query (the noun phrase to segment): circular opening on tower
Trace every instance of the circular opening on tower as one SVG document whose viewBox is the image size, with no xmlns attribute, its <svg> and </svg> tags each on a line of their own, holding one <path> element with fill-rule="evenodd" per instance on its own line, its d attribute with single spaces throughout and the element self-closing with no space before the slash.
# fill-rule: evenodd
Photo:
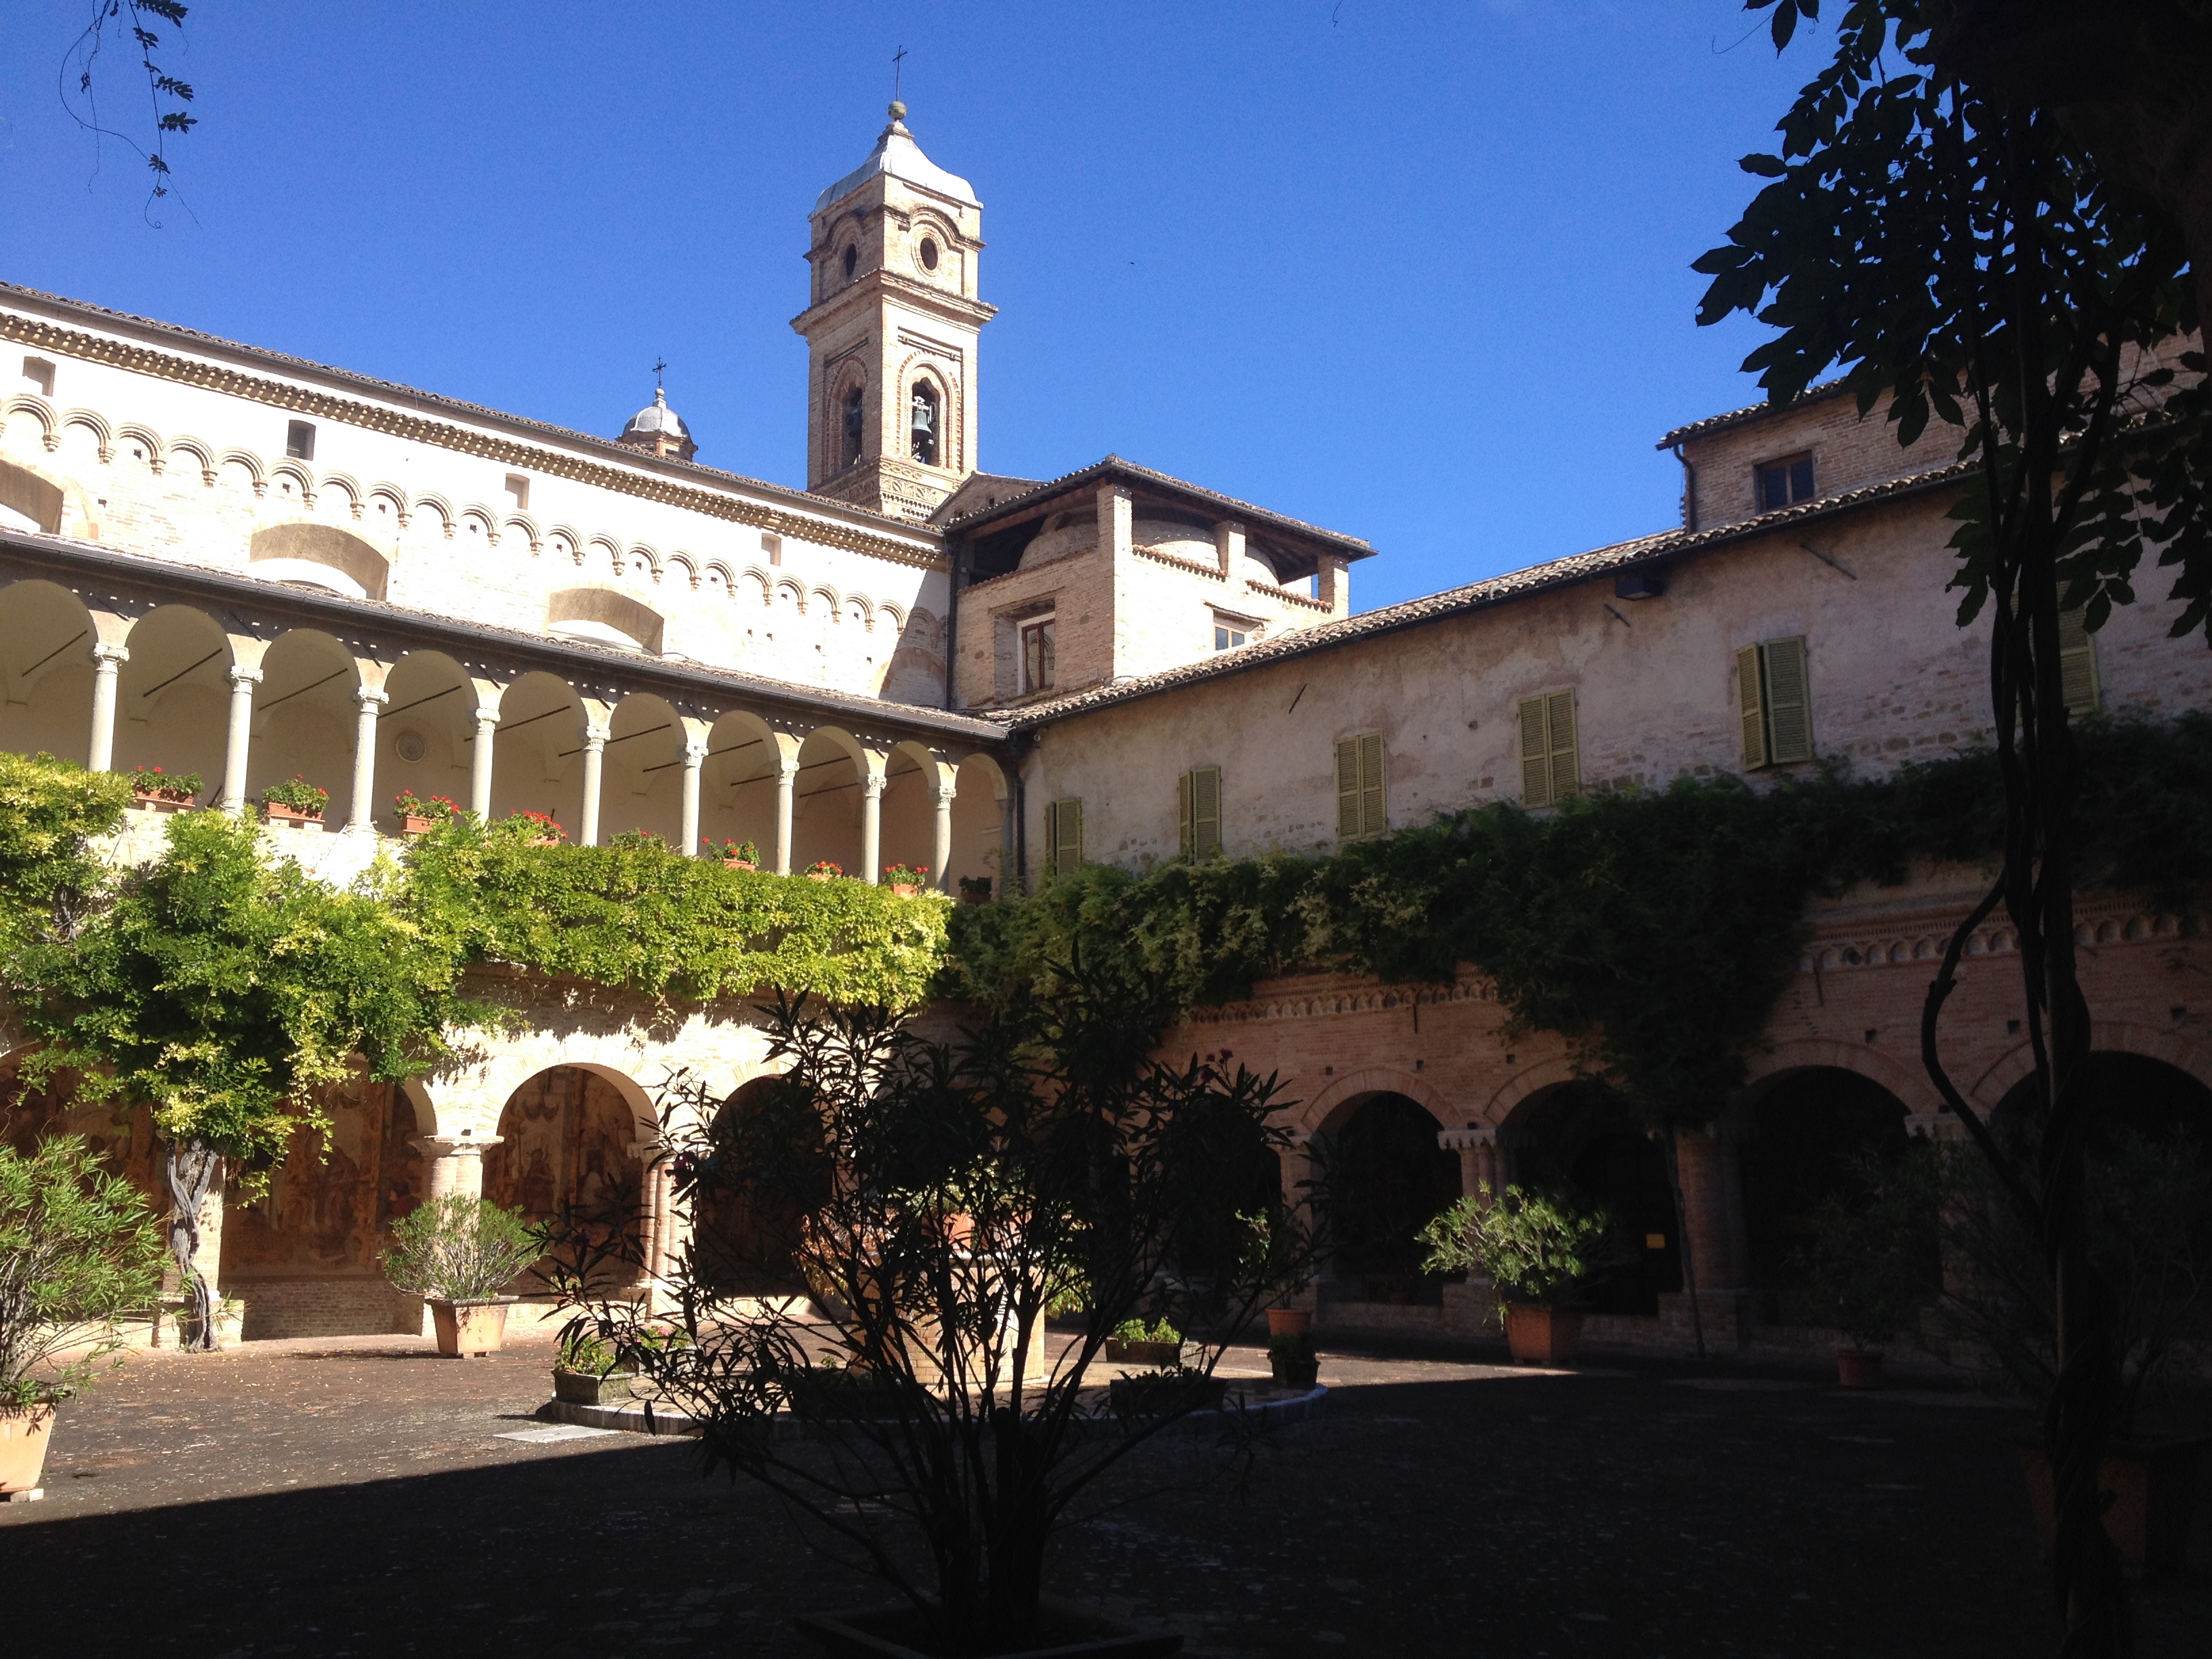
<svg viewBox="0 0 2212 1659">
<path fill-rule="evenodd" d="M 925 237 L 920 245 L 920 256 L 921 263 L 926 270 L 934 271 L 939 265 L 939 253 L 938 246 L 934 239 Z"/>
</svg>

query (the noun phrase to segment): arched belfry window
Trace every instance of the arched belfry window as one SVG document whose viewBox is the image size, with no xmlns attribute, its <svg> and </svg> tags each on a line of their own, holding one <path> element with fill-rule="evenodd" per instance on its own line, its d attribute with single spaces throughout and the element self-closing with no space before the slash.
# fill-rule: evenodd
<svg viewBox="0 0 2212 1659">
<path fill-rule="evenodd" d="M 917 382 L 912 396 L 910 422 L 912 459 L 921 464 L 933 466 L 939 465 L 942 410 L 939 396 L 934 386 L 926 382 Z"/>
<path fill-rule="evenodd" d="M 849 466 L 857 464 L 863 457 L 865 434 L 864 392 L 861 385 L 854 384 L 843 393 L 841 410 L 842 465 Z"/>
<path fill-rule="evenodd" d="M 856 245 L 848 245 L 842 257 L 842 270 L 844 280 L 848 283 L 853 280 L 856 271 L 859 255 Z"/>
</svg>

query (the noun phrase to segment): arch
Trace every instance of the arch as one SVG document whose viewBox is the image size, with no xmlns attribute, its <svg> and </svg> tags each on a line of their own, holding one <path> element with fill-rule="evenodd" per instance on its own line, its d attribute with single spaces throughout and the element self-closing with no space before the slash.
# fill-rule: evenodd
<svg viewBox="0 0 2212 1659">
<path fill-rule="evenodd" d="M 194 607 L 172 605 L 157 607 L 133 621 L 124 642 L 131 655 L 119 672 L 113 763 L 118 771 L 158 764 L 171 775 L 199 772 L 204 782 L 202 800 L 212 801 L 219 793 L 225 763 L 229 694 L 226 675 L 235 661 L 233 641 L 212 617 Z"/>
<path fill-rule="evenodd" d="M 389 824 L 392 799 L 404 790 L 422 798 L 444 798 L 465 809 L 470 804 L 470 774 L 477 696 L 473 680 L 455 659 L 439 650 L 418 650 L 404 654 L 388 672 L 383 688 L 388 696 L 378 720 L 376 770 L 379 809 Z"/>
<path fill-rule="evenodd" d="M 1898 1097 L 1913 1115 L 1937 1113 L 1942 1100 L 1920 1066 L 1877 1047 L 1835 1039 L 1805 1037 L 1784 1040 L 1748 1057 L 1746 1068 L 1746 1086 L 1754 1088 L 1780 1076 L 1809 1068 L 1832 1067 L 1856 1073 Z"/>
<path fill-rule="evenodd" d="M 145 463 L 155 475 L 160 476 L 167 465 L 167 453 L 162 440 L 150 428 L 137 422 L 125 422 L 117 428 L 117 441 L 118 447 L 126 447 L 132 452 L 131 459 Z"/>
<path fill-rule="evenodd" d="M 471 504 L 463 508 L 458 516 L 457 526 L 470 538 L 481 538 L 486 546 L 495 545 L 498 540 L 496 520 L 489 509 L 479 505 Z"/>
<path fill-rule="evenodd" d="M 334 513 L 337 506 L 343 505 L 345 518 L 356 520 L 362 517 L 362 492 L 358 482 L 347 474 L 332 472 L 324 475 L 317 494 L 325 513 Z M 332 502 L 332 495 L 341 498 L 340 502 Z"/>
<path fill-rule="evenodd" d="M 715 718 L 708 732 L 708 757 L 702 769 L 700 824 L 702 852 L 711 855 L 723 845 L 752 843 L 763 868 L 772 868 L 775 851 L 776 798 L 775 781 L 787 740 L 749 711 L 731 710 Z"/>
<path fill-rule="evenodd" d="M 1372 1090 L 1344 1097 L 1329 1111 L 1320 1193 L 1335 1242 L 1331 1274 L 1336 1299 L 1400 1302 L 1440 1301 L 1440 1280 L 1422 1273 L 1419 1230 L 1462 1194 L 1458 1158 L 1438 1145 L 1439 1121 L 1427 1105 L 1395 1090 Z"/>
<path fill-rule="evenodd" d="M 643 1089 L 620 1067 L 588 1060 L 568 1060 L 525 1076 L 506 1096 L 495 1123 L 499 1141 L 483 1153 L 483 1196 L 495 1203 L 520 1209 L 528 1221 L 582 1224 L 600 1241 L 642 1233 L 646 1184 L 642 1153 L 656 1137 L 657 1125 Z M 623 1283 L 635 1283 L 635 1269 L 623 1274 Z"/>
<path fill-rule="evenodd" d="M 907 391 L 902 417 L 902 455 L 915 464 L 934 467 L 957 465 L 957 459 L 950 427 L 954 416 L 953 399 L 942 371 L 932 362 L 916 367 L 911 358 L 902 377 Z"/>
<path fill-rule="evenodd" d="M 808 1287 L 793 1259 L 799 1243 L 799 1229 L 809 1207 L 802 1194 L 772 1194 L 746 1190 L 743 1119 L 771 1099 L 787 1083 L 787 1073 L 770 1073 L 747 1079 L 720 1103 L 706 1130 L 712 1152 L 701 1164 L 692 1193 L 690 1262 L 694 1274 L 725 1293 L 776 1296 L 806 1295 Z"/>
<path fill-rule="evenodd" d="M 548 629 L 555 635 L 658 654 L 662 649 L 665 623 L 659 614 L 637 599 L 614 589 L 592 586 L 566 589 L 555 592 L 548 601 Z"/>
<path fill-rule="evenodd" d="M 839 866 L 847 875 L 866 878 L 875 872 L 863 870 L 863 781 L 872 769 L 869 753 L 854 735 L 842 728 L 824 726 L 809 732 L 799 746 L 793 800 L 792 868 L 797 873 L 823 860 Z"/>
<path fill-rule="evenodd" d="M 1812 1218 L 1821 1205 L 1853 1189 L 1852 1164 L 1863 1156 L 1899 1158 L 1911 1148 L 1910 1110 L 1905 1098 L 1859 1067 L 1809 1063 L 1772 1073 L 1763 1079 L 1745 1103 L 1756 1132 L 1740 1149 L 1749 1284 L 1762 1299 L 1762 1314 L 1771 1322 L 1792 1325 L 1818 1324 L 1820 1313 L 1805 1304 L 1802 1255 L 1813 1237 Z"/>
<path fill-rule="evenodd" d="M 2212 1042 L 2185 1032 L 2123 1022 L 2093 1021 L 2090 1043 L 2091 1050 L 2129 1054 L 2166 1062 L 2208 1086 L 2212 1086 Z M 1986 1114 L 1994 1109 L 2011 1091 L 2033 1072 L 2033 1048 L 2024 1041 L 2006 1054 L 1964 1091 L 1969 1103 Z"/>
<path fill-rule="evenodd" d="M 722 561 L 709 561 L 700 568 L 695 580 L 708 590 L 731 599 L 736 597 L 736 579 L 730 567 Z"/>
<path fill-rule="evenodd" d="M 954 769 L 928 746 L 911 738 L 896 742 L 884 759 L 884 785 L 881 799 L 879 864 L 887 866 L 899 863 L 927 870 L 927 885 L 943 882 L 935 852 L 937 793 L 955 783 Z"/>
<path fill-rule="evenodd" d="M 204 485 L 210 485 L 215 482 L 217 453 L 212 446 L 196 436 L 180 434 L 170 441 L 169 455 L 173 463 L 178 457 L 189 456 L 198 463 Z"/>
<path fill-rule="evenodd" d="M 1315 1133 L 1331 1133 L 1346 1121 L 1364 1097 L 1384 1093 L 1401 1095 L 1418 1103 L 1432 1116 L 1443 1116 L 1425 1077 L 1397 1067 L 1385 1066 L 1367 1067 L 1330 1080 L 1302 1103 L 1299 1127 Z"/>
<path fill-rule="evenodd" d="M 263 494 L 266 489 L 267 474 L 260 458 L 251 451 L 234 448 L 224 452 L 217 463 L 218 468 L 238 467 L 257 496 Z"/>
<path fill-rule="evenodd" d="M 267 526 L 254 532 L 248 547 L 249 572 L 265 580 L 317 588 L 350 599 L 385 599 L 389 577 L 389 561 L 375 547 L 357 535 L 328 524 L 301 520 Z"/>
<path fill-rule="evenodd" d="M 434 519 L 436 530 L 444 538 L 450 538 L 453 533 L 456 514 L 451 504 L 443 495 L 426 495 L 417 497 L 414 501 L 410 516 L 418 519 L 427 513 Z"/>
<path fill-rule="evenodd" d="M 404 493 L 396 485 L 380 483 L 370 486 L 364 495 L 365 515 L 369 521 L 386 526 L 386 533 L 396 534 L 408 526 L 412 518 Z"/>
<path fill-rule="evenodd" d="M 700 569 L 696 561 L 688 553 L 678 550 L 669 555 L 665 562 L 664 570 L 680 571 L 686 584 L 695 590 L 701 585 Z"/>
<path fill-rule="evenodd" d="M 545 538 L 550 554 L 566 556 L 580 565 L 583 562 L 586 539 L 569 526 L 555 526 L 547 532 Z"/>
<path fill-rule="evenodd" d="M 622 832 L 643 831 L 675 845 L 680 838 L 683 761 L 686 736 L 678 709 L 663 696 L 652 693 L 635 693 L 624 697 L 613 709 L 609 723 L 610 736 L 604 753 L 599 838 L 603 845 Z"/>
<path fill-rule="evenodd" d="M 21 516 L 33 528 L 50 535 L 60 533 L 65 498 L 64 487 L 41 471 L 17 462 L 0 459 L 0 507 Z"/>
<path fill-rule="evenodd" d="M 1484 1103 L 1469 1123 L 1469 1127 L 1502 1127 L 1524 1103 L 1543 1091 L 1585 1079 L 1585 1071 L 1571 1055 L 1562 1051 L 1535 1060 L 1509 1077 Z"/>
<path fill-rule="evenodd" d="M 96 445 L 98 459 L 104 464 L 111 462 L 113 455 L 113 434 L 112 427 L 104 416 L 93 410 L 79 408 L 68 410 L 61 415 L 57 424 L 62 436 L 65 441 L 71 428 L 82 428 L 92 434 Z"/>
<path fill-rule="evenodd" d="M 659 580 L 663 571 L 658 551 L 646 544 L 634 544 L 625 551 L 617 550 L 614 555 L 614 567 L 618 575 L 629 580 Z"/>
<path fill-rule="evenodd" d="M 264 678 L 255 691 L 253 723 L 248 755 L 247 799 L 255 799 L 263 787 L 297 776 L 326 790 L 331 797 L 324 827 L 335 830 L 347 822 L 356 726 L 352 691 L 362 683 L 358 662 L 337 639 L 320 630 L 302 629 L 286 631 L 271 642 L 260 664 Z"/>
<path fill-rule="evenodd" d="M 978 750 L 963 757 L 953 768 L 955 789 L 951 818 L 951 848 L 944 884 L 946 891 L 958 894 L 962 879 L 989 881 L 994 896 L 1001 896 L 1006 865 L 1002 847 L 1008 787 L 1004 771 L 994 757 Z"/>
<path fill-rule="evenodd" d="M 1680 1245 L 1673 1189 L 1662 1146 L 1644 1132 L 1617 1091 L 1600 1079 L 1572 1075 L 1527 1093 L 1498 1126 L 1498 1143 L 1509 1181 L 1533 1188 L 1561 1188 L 1606 1208 L 1619 1230 L 1643 1245 L 1631 1259 L 1587 1287 L 1591 1304 L 1601 1311 L 1649 1316 L 1658 1311 L 1658 1297 L 1681 1289 Z"/>
<path fill-rule="evenodd" d="M 82 763 L 88 757 L 93 684 L 90 650 L 98 641 L 97 624 L 78 595 L 56 582 L 26 579 L 0 587 L 0 748 L 22 755 L 45 751 Z"/>
<path fill-rule="evenodd" d="M 294 459 L 287 459 L 276 463 L 268 469 L 266 483 L 275 487 L 280 498 L 289 500 L 296 496 L 302 506 L 312 508 L 315 500 L 316 493 L 313 473 L 305 466 Z"/>
<path fill-rule="evenodd" d="M 526 516 L 514 514 L 506 519 L 501 527 L 499 533 L 503 536 L 509 532 L 518 533 L 532 554 L 536 554 L 541 550 L 541 538 L 536 524 Z"/>
<path fill-rule="evenodd" d="M 4 417 L 22 414 L 31 416 L 39 426 L 41 448 L 50 452 L 58 446 L 58 441 L 53 410 L 46 399 L 30 393 L 18 393 L 0 403 L 0 426 L 4 426 Z"/>
<path fill-rule="evenodd" d="M 523 811 L 545 814 L 562 827 L 572 839 L 580 836 L 584 741 L 589 711 L 574 685 L 547 672 L 533 671 L 519 677 L 507 687 L 499 702 L 500 720 L 495 731 L 490 815 L 495 820 Z M 604 819 L 607 793 L 603 775 L 602 815 Z"/>
<path fill-rule="evenodd" d="M 868 380 L 865 368 L 855 357 L 841 367 L 831 381 L 828 392 L 823 427 L 834 447 L 833 473 L 859 465 L 868 454 L 866 411 Z"/>
</svg>

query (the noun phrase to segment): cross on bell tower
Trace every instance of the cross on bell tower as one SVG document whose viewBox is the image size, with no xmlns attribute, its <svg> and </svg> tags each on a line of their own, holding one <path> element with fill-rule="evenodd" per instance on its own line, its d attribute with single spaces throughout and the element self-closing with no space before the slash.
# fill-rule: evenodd
<svg viewBox="0 0 2212 1659">
<path fill-rule="evenodd" d="M 810 343 L 808 489 L 887 514 L 923 520 L 976 468 L 976 349 L 981 329 L 996 312 L 976 298 L 981 206 L 968 181 L 938 167 L 924 156 L 904 123 L 905 106 L 894 100 L 887 125 L 863 164 L 821 193 L 811 213 L 811 303 L 792 324 Z"/>
</svg>

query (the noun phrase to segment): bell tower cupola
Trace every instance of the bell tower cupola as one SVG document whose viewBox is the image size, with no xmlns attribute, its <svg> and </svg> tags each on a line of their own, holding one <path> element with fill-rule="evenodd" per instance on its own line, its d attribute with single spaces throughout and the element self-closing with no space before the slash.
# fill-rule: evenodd
<svg viewBox="0 0 2212 1659">
<path fill-rule="evenodd" d="M 792 324 L 809 343 L 808 489 L 891 516 L 923 520 L 977 468 L 976 356 L 979 332 L 996 310 L 976 298 L 981 206 L 968 181 L 938 167 L 922 154 L 904 122 L 905 105 L 893 101 L 888 124 L 862 165 L 821 192 L 811 215 L 811 303 Z"/>
</svg>

